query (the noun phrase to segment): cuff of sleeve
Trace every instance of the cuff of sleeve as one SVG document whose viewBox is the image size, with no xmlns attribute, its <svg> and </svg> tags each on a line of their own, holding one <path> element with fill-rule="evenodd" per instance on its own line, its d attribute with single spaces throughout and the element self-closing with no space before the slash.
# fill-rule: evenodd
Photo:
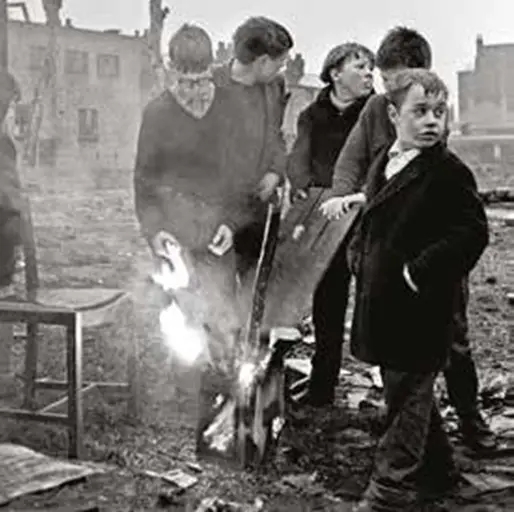
<svg viewBox="0 0 514 512">
<path fill-rule="evenodd" d="M 404 265 L 403 270 L 403 276 L 405 280 L 408 285 L 415 293 L 419 293 L 419 289 L 417 285 L 415 283 L 411 276 L 408 265 Z"/>
</svg>

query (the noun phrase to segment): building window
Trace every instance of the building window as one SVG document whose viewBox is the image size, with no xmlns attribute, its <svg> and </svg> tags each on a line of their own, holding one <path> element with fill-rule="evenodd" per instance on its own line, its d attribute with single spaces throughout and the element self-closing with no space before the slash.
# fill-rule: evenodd
<svg viewBox="0 0 514 512">
<path fill-rule="evenodd" d="M 89 70 L 89 56 L 87 52 L 80 51 L 74 50 L 67 50 L 65 60 L 65 72 L 68 74 L 74 74 L 87 75 Z"/>
<path fill-rule="evenodd" d="M 31 46 L 29 56 L 29 68 L 33 70 L 38 70 L 42 69 L 46 58 L 48 53 L 48 49 L 44 46 Z"/>
<path fill-rule="evenodd" d="M 16 109 L 15 119 L 16 129 L 16 137 L 24 140 L 27 136 L 29 131 L 31 118 L 31 104 L 17 104 Z"/>
<path fill-rule="evenodd" d="M 120 60 L 118 55 L 101 54 L 97 56 L 97 73 L 99 78 L 105 78 L 118 77 L 120 73 Z"/>
<path fill-rule="evenodd" d="M 78 120 L 79 126 L 78 135 L 79 141 L 92 142 L 96 142 L 99 137 L 98 114 L 98 110 L 89 108 L 90 109 L 79 109 L 78 114 Z"/>
<path fill-rule="evenodd" d="M 51 167 L 55 166 L 56 162 L 57 147 L 57 143 L 56 139 L 51 138 L 47 139 L 39 139 L 39 164 L 43 166 L 47 166 Z"/>
</svg>

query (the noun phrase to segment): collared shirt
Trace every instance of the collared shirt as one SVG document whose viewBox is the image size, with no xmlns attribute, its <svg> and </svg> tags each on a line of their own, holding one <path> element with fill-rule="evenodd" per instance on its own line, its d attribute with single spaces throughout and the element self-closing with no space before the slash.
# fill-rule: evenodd
<svg viewBox="0 0 514 512">
<path fill-rule="evenodd" d="M 386 180 L 390 180 L 394 176 L 404 169 L 414 158 L 420 154 L 420 149 L 414 148 L 407 150 L 403 150 L 400 148 L 398 140 L 396 140 L 389 150 L 388 153 L 389 160 L 385 169 L 385 176 Z"/>
</svg>

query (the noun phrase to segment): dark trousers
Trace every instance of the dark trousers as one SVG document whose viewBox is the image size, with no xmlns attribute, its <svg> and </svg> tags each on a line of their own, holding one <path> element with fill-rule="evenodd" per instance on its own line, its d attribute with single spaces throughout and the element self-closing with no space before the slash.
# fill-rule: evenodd
<svg viewBox="0 0 514 512">
<path fill-rule="evenodd" d="M 347 246 L 349 237 L 345 237 L 332 259 L 316 288 L 313 299 L 313 320 L 316 340 L 315 353 L 312 360 L 312 369 L 309 387 L 309 392 L 313 402 L 323 403 L 332 401 L 340 370 L 345 317 L 347 307 L 351 274 L 346 258 Z M 461 419 L 472 419 L 478 412 L 477 398 L 478 380 L 467 334 L 468 328 L 466 312 L 469 294 L 469 285 L 467 276 L 462 282 L 462 291 L 456 299 L 453 322 L 454 335 L 449 365 L 444 373 L 450 400 L 455 407 Z"/>
<path fill-rule="evenodd" d="M 316 342 L 309 385 L 309 393 L 313 402 L 323 403 L 333 401 L 335 388 L 338 382 L 341 364 L 345 317 L 348 302 L 351 273 L 348 268 L 346 257 L 347 242 L 345 238 L 337 250 L 329 264 L 315 290 L 313 298 L 313 319 Z"/>
<path fill-rule="evenodd" d="M 385 427 L 377 447 L 374 470 L 364 495 L 376 511 L 398 511 L 413 505 L 418 499 L 418 493 L 423 487 L 431 485 L 432 478 L 445 475 L 453 468 L 453 451 L 447 436 L 442 426 L 442 420 L 433 393 L 434 382 L 438 372 L 418 374 L 402 372 L 381 368 L 387 409 L 387 414 Z"/>
<path fill-rule="evenodd" d="M 444 373 L 450 402 L 454 405 L 460 418 L 465 420 L 474 418 L 478 412 L 477 398 L 478 388 L 478 378 L 475 364 L 472 355 L 468 334 L 467 309 L 469 297 L 469 283 L 468 276 L 462 280 L 461 292 L 456 298 L 453 320 L 453 328 L 454 332 L 449 364 Z"/>
</svg>

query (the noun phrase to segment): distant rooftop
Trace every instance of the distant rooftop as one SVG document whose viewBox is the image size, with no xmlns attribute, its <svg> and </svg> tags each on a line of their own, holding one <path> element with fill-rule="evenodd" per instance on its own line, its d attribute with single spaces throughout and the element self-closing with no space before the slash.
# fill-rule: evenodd
<svg viewBox="0 0 514 512">
<path fill-rule="evenodd" d="M 299 86 L 308 88 L 319 89 L 323 88 L 325 85 L 320 79 L 318 75 L 316 74 L 310 73 L 306 73 L 300 80 L 298 84 Z"/>
<path fill-rule="evenodd" d="M 67 19 L 64 23 L 59 26 L 58 30 L 69 30 L 98 35 L 104 35 L 107 37 L 113 37 L 131 39 L 141 39 L 143 34 L 136 30 L 133 34 L 125 34 L 120 31 L 122 29 L 112 28 L 101 30 L 90 29 L 88 28 L 77 27 L 73 25 L 72 21 Z M 46 23 L 30 21 L 26 21 L 21 18 L 13 16 L 9 16 L 9 23 L 38 27 L 47 27 Z"/>
</svg>

